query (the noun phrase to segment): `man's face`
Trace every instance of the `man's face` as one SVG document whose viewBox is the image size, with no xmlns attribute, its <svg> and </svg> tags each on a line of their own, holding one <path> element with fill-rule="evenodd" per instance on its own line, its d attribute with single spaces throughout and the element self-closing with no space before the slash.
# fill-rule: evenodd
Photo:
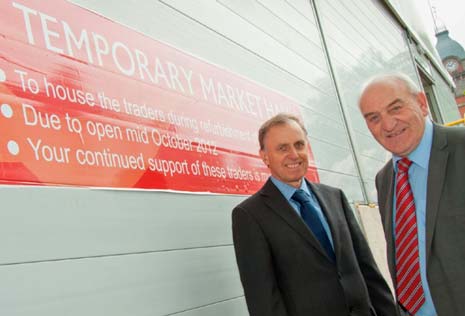
<svg viewBox="0 0 465 316">
<path fill-rule="evenodd" d="M 394 81 L 371 84 L 364 92 L 360 100 L 360 110 L 366 121 L 367 126 L 377 141 L 387 150 L 398 156 L 404 157 L 411 153 L 419 144 L 423 135 L 425 124 L 425 118 L 428 114 L 428 108 L 425 94 L 422 92 L 415 94 L 411 93 L 402 82 Z"/>
<path fill-rule="evenodd" d="M 273 176 L 277 179 L 296 188 L 300 187 L 302 179 L 307 172 L 309 156 L 307 139 L 305 133 L 297 123 L 292 121 L 288 123 L 271 127 L 264 138 L 264 149 L 260 151 L 260 155 L 263 161 L 269 168 Z"/>
</svg>

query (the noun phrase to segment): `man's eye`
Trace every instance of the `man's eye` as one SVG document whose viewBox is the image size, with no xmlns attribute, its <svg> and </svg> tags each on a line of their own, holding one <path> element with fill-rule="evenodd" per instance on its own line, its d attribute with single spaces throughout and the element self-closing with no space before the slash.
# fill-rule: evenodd
<svg viewBox="0 0 465 316">
<path fill-rule="evenodd" d="M 380 117 L 377 115 L 372 115 L 370 116 L 369 116 L 365 119 L 370 123 L 375 123 L 379 121 Z"/>
<path fill-rule="evenodd" d="M 392 113 L 398 113 L 402 108 L 402 106 L 398 105 L 393 107 L 390 109 L 391 114 Z"/>
</svg>

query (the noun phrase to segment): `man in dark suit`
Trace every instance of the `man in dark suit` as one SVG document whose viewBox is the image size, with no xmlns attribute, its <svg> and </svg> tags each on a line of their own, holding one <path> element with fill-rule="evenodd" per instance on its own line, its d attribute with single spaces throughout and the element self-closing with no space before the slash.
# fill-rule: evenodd
<svg viewBox="0 0 465 316">
<path fill-rule="evenodd" d="M 431 316 L 465 315 L 465 131 L 463 127 L 447 128 L 432 123 L 428 118 L 428 106 L 425 94 L 404 74 L 380 75 L 372 79 L 365 85 L 359 103 L 361 111 L 372 134 L 381 145 L 393 154 L 393 158 L 380 170 L 376 177 L 376 184 L 378 192 L 378 201 L 386 239 L 389 269 L 396 289 L 400 313 L 408 315 Z"/>
<path fill-rule="evenodd" d="M 307 181 L 304 176 L 307 172 L 309 158 L 307 132 L 297 117 L 280 113 L 263 124 L 259 131 L 260 156 L 271 172 L 271 177 L 261 189 L 236 207 L 232 215 L 234 244 L 238 266 L 250 316 L 340 316 L 352 315 L 367 316 L 371 315 L 386 316 L 395 315 L 395 306 L 389 288 L 378 270 L 364 236 L 342 191 L 332 187 Z"/>
</svg>

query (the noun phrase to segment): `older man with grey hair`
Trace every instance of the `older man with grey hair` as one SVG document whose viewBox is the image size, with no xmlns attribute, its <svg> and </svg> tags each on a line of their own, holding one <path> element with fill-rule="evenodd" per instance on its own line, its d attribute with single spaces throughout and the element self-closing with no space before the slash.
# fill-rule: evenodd
<svg viewBox="0 0 465 316">
<path fill-rule="evenodd" d="M 448 128 L 432 123 L 428 116 L 428 106 L 426 96 L 410 78 L 403 74 L 388 74 L 374 77 L 365 84 L 359 100 L 360 110 L 372 135 L 384 148 L 392 153 L 392 159 L 377 173 L 376 180 L 379 206 L 387 244 L 388 262 L 401 314 L 424 316 L 465 315 L 465 127 Z"/>
</svg>

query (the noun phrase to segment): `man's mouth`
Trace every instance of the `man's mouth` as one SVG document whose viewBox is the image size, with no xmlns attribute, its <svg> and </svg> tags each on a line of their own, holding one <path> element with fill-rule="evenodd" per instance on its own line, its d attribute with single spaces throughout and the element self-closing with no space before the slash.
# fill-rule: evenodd
<svg viewBox="0 0 465 316">
<path fill-rule="evenodd" d="M 286 164 L 286 168 L 287 167 L 291 169 L 294 169 L 300 167 L 301 163 L 302 162 L 297 162 L 299 163 Z"/>
<path fill-rule="evenodd" d="M 386 135 L 387 138 L 391 138 L 396 137 L 403 133 L 407 128 L 405 126 L 404 128 L 397 130 L 399 131 L 392 132 Z"/>
</svg>

